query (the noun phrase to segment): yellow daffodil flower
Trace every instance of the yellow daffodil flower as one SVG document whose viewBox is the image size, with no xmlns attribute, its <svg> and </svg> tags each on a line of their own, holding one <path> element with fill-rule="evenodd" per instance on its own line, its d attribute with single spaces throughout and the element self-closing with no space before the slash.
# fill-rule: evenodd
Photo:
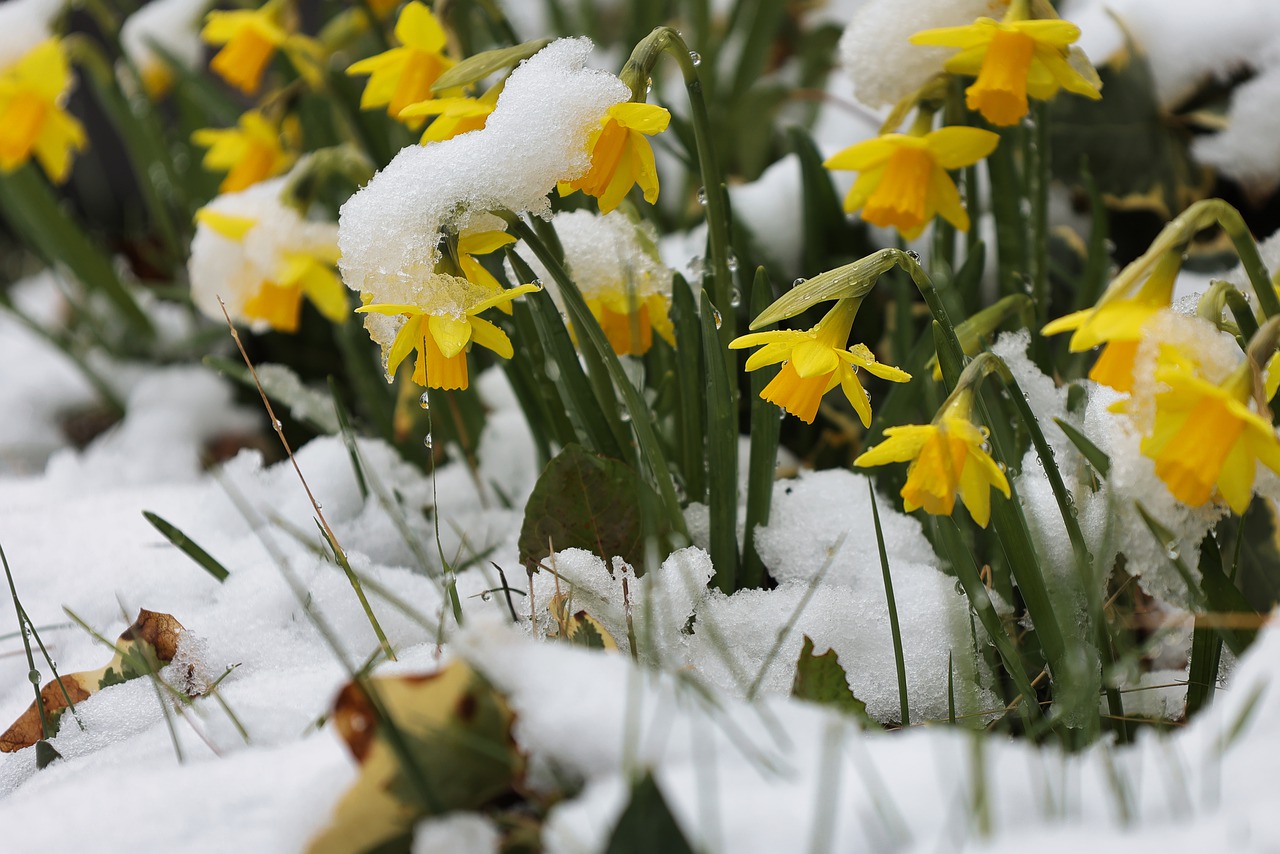
<svg viewBox="0 0 1280 854">
<path fill-rule="evenodd" d="M 998 135 L 989 131 L 967 127 L 946 127 L 925 133 L 921 127 L 911 134 L 890 133 L 850 146 L 827 160 L 823 165 L 828 169 L 857 171 L 861 173 L 845 198 L 844 209 L 850 213 L 861 210 L 861 219 L 881 227 L 895 227 L 908 241 L 918 236 L 935 215 L 940 215 L 958 229 L 967 231 L 971 222 L 948 171 L 972 165 L 990 154 L 999 142 Z"/>
<path fill-rule="evenodd" d="M 437 98 L 412 104 L 400 111 L 399 118 L 406 120 L 436 116 L 424 131 L 420 139 L 421 144 L 443 141 L 484 127 L 495 107 L 502 88 L 500 83 L 484 93 L 480 98 L 452 97 Z"/>
<path fill-rule="evenodd" d="M 200 35 L 206 43 L 222 47 L 210 62 L 210 68 L 228 83 L 247 95 L 255 93 L 260 86 L 262 77 L 276 50 L 284 45 L 290 36 L 281 23 L 282 2 L 271 0 L 258 10 L 210 11 Z"/>
<path fill-rule="evenodd" d="M 860 455 L 854 462 L 854 466 L 869 467 L 911 460 L 906 482 L 901 491 L 906 513 L 922 508 L 931 515 L 951 515 L 957 494 L 976 523 L 985 528 L 990 518 L 990 488 L 994 487 L 1008 498 L 1011 493 L 1005 473 L 986 451 L 987 434 L 971 421 L 973 394 L 971 388 L 962 388 L 942 408 L 930 425 L 908 425 L 886 428 L 884 441 Z"/>
<path fill-rule="evenodd" d="M 652 149 L 647 137 L 665 131 L 670 121 L 670 114 L 666 109 L 645 103 L 625 102 L 609 108 L 600 121 L 600 125 L 588 138 L 586 147 L 591 157 L 591 166 L 580 178 L 558 184 L 559 193 L 563 196 L 579 190 L 598 199 L 601 213 L 607 213 L 615 209 L 633 186 L 639 184 L 648 203 L 654 204 L 659 192 L 659 183 Z"/>
<path fill-rule="evenodd" d="M 1201 506 L 1212 498 L 1215 489 L 1235 513 L 1243 514 L 1250 504 L 1258 461 L 1280 474 L 1280 439 L 1270 421 L 1250 409 L 1249 402 L 1254 390 L 1252 364 L 1246 360 L 1220 385 L 1211 383 L 1176 361 L 1158 366 L 1155 379 L 1168 388 L 1157 395 L 1155 422 L 1152 434 L 1141 441 L 1141 453 L 1155 461 L 1155 471 L 1175 498 L 1189 506 Z"/>
<path fill-rule="evenodd" d="M 1151 317 L 1170 306 L 1174 287 L 1181 265 L 1181 254 L 1170 251 L 1162 256 L 1151 273 L 1131 295 L 1128 288 L 1106 292 L 1094 307 L 1069 314 L 1046 325 L 1041 334 L 1051 335 L 1074 330 L 1068 346 L 1073 353 L 1085 351 L 1102 344 L 1106 344 L 1088 375 L 1090 379 L 1123 392 L 1132 392 L 1134 362 L 1142 336 L 1143 328 Z"/>
<path fill-rule="evenodd" d="M 1040 100 L 1052 99 L 1061 88 L 1094 99 L 1101 97 L 1097 84 L 1072 65 L 1069 46 L 1080 37 L 1077 25 L 1061 20 L 1026 20 L 1025 4 L 1014 3 L 1002 21 L 982 17 L 970 25 L 926 30 L 915 34 L 910 39 L 913 44 L 958 48 L 959 52 L 946 61 L 945 68 L 949 73 L 978 78 L 966 90 L 966 105 L 998 127 L 1014 125 L 1028 112 L 1028 96 Z"/>
<path fill-rule="evenodd" d="M 270 277 L 261 281 L 257 290 L 245 299 L 240 314 L 249 323 L 263 323 L 281 332 L 295 332 L 299 324 L 302 297 L 306 296 L 326 318 L 335 323 L 344 323 L 348 315 L 346 290 L 335 270 L 339 255 L 338 246 L 334 243 L 309 247 L 304 250 L 285 250 L 281 252 Z M 205 208 L 197 213 L 196 221 L 228 240 L 241 242 L 258 223 L 254 218 L 223 213 Z"/>
<path fill-rule="evenodd" d="M 658 292 L 641 297 L 621 285 L 610 291 L 597 290 L 595 296 L 586 298 L 587 307 L 596 319 L 614 351 L 618 355 L 642 356 L 651 348 L 654 331 L 672 347 L 676 346 L 674 328 L 669 317 L 669 297 Z"/>
<path fill-rule="evenodd" d="M 361 99 L 361 110 L 385 106 L 388 114 L 395 118 L 404 118 L 410 127 L 420 127 L 425 114 L 415 113 L 402 117 L 405 108 L 433 98 L 432 86 L 438 77 L 455 63 L 443 54 L 446 43 L 446 32 L 427 6 L 415 0 L 404 7 L 397 21 L 394 32 L 401 46 L 357 62 L 346 69 L 349 75 L 370 75 Z"/>
<path fill-rule="evenodd" d="M 62 183 L 70 173 L 73 152 L 85 150 L 87 139 L 83 126 L 63 108 L 73 81 L 69 65 L 60 42 L 56 39 L 48 39 L 32 48 L 15 63 L 0 73 L 0 169 L 7 173 L 16 170 L 34 156 L 50 179 L 56 183 Z"/>
<path fill-rule="evenodd" d="M 769 365 L 784 363 L 779 372 L 760 394 L 763 399 L 779 406 L 807 423 L 813 422 L 823 395 L 839 385 L 865 427 L 870 425 L 871 412 L 868 395 L 858 379 L 857 368 L 863 368 L 873 375 L 895 382 L 907 382 L 911 376 L 898 368 L 880 363 L 866 346 L 861 343 L 848 348 L 848 339 L 861 299 L 839 299 L 817 325 L 808 330 L 782 330 L 752 333 L 737 338 L 728 345 L 732 349 L 764 345 L 747 360 L 745 370 L 750 371 Z"/>
<path fill-rule="evenodd" d="M 457 242 L 458 264 L 459 270 L 467 280 L 496 294 L 502 292 L 502 287 L 498 280 L 473 256 L 489 254 L 504 246 L 514 243 L 515 238 L 503 231 L 492 230 L 460 234 Z M 497 307 L 506 314 L 512 314 L 510 301 L 499 303 Z"/>
<path fill-rule="evenodd" d="M 297 123 L 286 120 L 283 130 L 267 119 L 258 110 L 251 110 L 241 116 L 235 128 L 220 129 L 206 128 L 193 133 L 192 140 L 194 144 L 208 149 L 202 161 L 203 168 L 211 172 L 226 171 L 226 175 L 219 188 L 220 193 L 235 192 L 287 171 L 297 159 L 297 153 L 287 150 L 282 143 L 282 137 L 297 140 Z"/>
<path fill-rule="evenodd" d="M 509 302 L 519 296 L 540 289 L 537 285 L 522 285 L 496 294 L 463 278 L 436 273 L 433 306 L 374 304 L 359 307 L 356 312 L 406 316 L 386 356 L 386 371 L 391 376 L 410 353 L 418 353 L 412 379 L 421 387 L 444 389 L 466 389 L 469 384 L 466 354 L 473 343 L 491 350 L 504 359 L 509 359 L 515 354 L 510 339 L 499 327 L 477 316 L 482 311 Z"/>
</svg>

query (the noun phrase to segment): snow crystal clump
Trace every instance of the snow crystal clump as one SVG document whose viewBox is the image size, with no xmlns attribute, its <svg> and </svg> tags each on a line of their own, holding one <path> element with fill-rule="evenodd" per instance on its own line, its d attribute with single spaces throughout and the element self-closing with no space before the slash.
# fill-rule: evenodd
<svg viewBox="0 0 1280 854">
<path fill-rule="evenodd" d="M 823 583 L 856 586 L 871 581 L 883 596 L 881 569 L 868 490 L 869 479 L 864 475 L 842 470 L 803 473 L 796 479 L 775 482 L 769 524 L 755 529 L 755 547 L 773 578 L 780 582 L 790 581 L 807 582 L 824 572 Z M 939 564 L 918 520 L 893 510 L 895 503 L 879 497 L 877 501 L 888 562 L 896 577 L 899 562 L 935 566 Z"/>
<path fill-rule="evenodd" d="M 256 184 L 242 191 L 219 195 L 203 209 L 223 216 L 253 220 L 253 224 L 239 241 L 220 234 L 207 224 L 198 222 L 188 265 L 193 301 L 203 314 L 216 321 L 224 320 L 218 297 L 224 301 L 232 321 L 247 323 L 256 333 L 270 328 L 266 320 L 245 318 L 245 304 L 273 279 L 289 254 L 324 254 L 331 251 L 337 239 L 337 227 L 334 223 L 305 220 L 295 209 L 281 201 L 281 193 L 289 177 L 285 176 Z"/>
<path fill-rule="evenodd" d="M 21 59 L 27 52 L 52 35 L 49 27 L 53 18 L 59 14 L 64 4 L 62 0 L 9 0 L 0 4 L 0 69 L 6 68 Z"/>
<path fill-rule="evenodd" d="M 853 85 L 854 93 L 859 100 L 871 107 L 890 106 L 919 89 L 931 76 L 942 71 L 944 62 L 955 53 L 954 49 L 911 45 L 909 36 L 926 29 L 969 24 L 981 16 L 1000 18 L 1008 4 L 999 0 L 867 0 L 855 13 L 839 42 L 841 62 Z"/>
<path fill-rule="evenodd" d="M 431 145 L 406 147 L 362 189 L 342 206 L 339 225 L 340 267 L 346 285 L 379 303 L 416 304 L 440 257 L 439 243 L 443 229 L 462 231 L 480 214 L 499 210 L 546 215 L 550 209 L 546 196 L 559 182 L 579 177 L 590 165 L 585 140 L 609 107 L 626 100 L 630 90 L 614 75 L 584 67 L 593 44 L 586 38 L 557 40 L 518 67 L 510 77 L 485 128 Z"/>
<path fill-rule="evenodd" d="M 153 0 L 128 17 L 120 29 L 120 41 L 125 54 L 146 79 L 148 75 L 162 79 L 167 76 L 168 60 L 156 51 L 157 46 L 187 68 L 194 68 L 200 60 L 203 48 L 199 35 L 199 24 L 209 0 Z"/>
<path fill-rule="evenodd" d="M 478 814 L 461 812 L 421 821 L 415 827 L 411 854 L 454 854 L 461 851 L 470 854 L 496 854 L 501 848 L 501 836 L 492 820 Z"/>
</svg>

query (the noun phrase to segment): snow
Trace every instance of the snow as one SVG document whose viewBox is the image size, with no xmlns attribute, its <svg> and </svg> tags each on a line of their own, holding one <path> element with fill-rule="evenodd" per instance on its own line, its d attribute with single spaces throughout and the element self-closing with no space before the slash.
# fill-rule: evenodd
<svg viewBox="0 0 1280 854">
<path fill-rule="evenodd" d="M 0 70 L 7 68 L 22 58 L 30 49 L 51 36 L 50 24 L 63 8 L 65 0 L 8 0 L 0 5 Z"/>
<path fill-rule="evenodd" d="M 198 33 L 205 8 L 210 5 L 208 0 L 152 0 L 125 19 L 120 31 L 121 45 L 126 55 L 140 70 L 167 66 L 167 61 L 154 49 L 158 46 L 189 69 L 195 67 L 200 60 L 203 47 Z"/>
</svg>

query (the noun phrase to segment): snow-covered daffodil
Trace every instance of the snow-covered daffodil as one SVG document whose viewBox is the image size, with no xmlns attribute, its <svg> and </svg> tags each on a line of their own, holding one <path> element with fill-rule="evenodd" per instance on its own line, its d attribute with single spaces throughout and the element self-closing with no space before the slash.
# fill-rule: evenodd
<svg viewBox="0 0 1280 854">
<path fill-rule="evenodd" d="M 83 126 L 63 108 L 73 82 L 70 68 L 61 44 L 57 39 L 47 39 L 27 51 L 17 62 L 0 72 L 0 170 L 11 173 L 34 157 L 52 181 L 59 184 L 69 176 L 73 152 L 85 150 L 87 139 Z"/>
<path fill-rule="evenodd" d="M 467 280 L 496 294 L 502 292 L 502 286 L 498 281 L 474 256 L 486 255 L 515 242 L 515 238 L 506 232 L 497 230 L 467 232 L 459 235 L 457 243 L 458 264 L 459 270 Z M 512 313 L 510 301 L 498 303 L 498 308 L 508 315 Z"/>
<path fill-rule="evenodd" d="M 354 63 L 346 70 L 349 75 L 369 75 L 361 100 L 361 110 L 385 106 L 389 116 L 403 119 L 411 128 L 421 127 L 425 113 L 402 114 L 405 108 L 433 98 L 432 86 L 440 75 L 455 63 L 444 54 L 446 35 L 442 26 L 426 5 L 415 0 L 405 6 L 398 17 L 394 32 L 400 46 Z"/>
<path fill-rule="evenodd" d="M 444 389 L 466 389 L 469 383 L 466 355 L 472 344 L 478 344 L 509 360 L 515 353 L 507 334 L 492 323 L 478 316 L 484 310 L 506 303 L 526 293 L 541 290 L 537 285 L 527 284 L 495 293 L 464 278 L 437 273 L 432 278 L 422 304 L 406 305 L 372 304 L 360 307 L 355 311 L 391 316 L 404 315 L 404 321 L 386 355 L 386 371 L 390 377 L 409 354 L 418 353 L 412 379 L 421 387 Z"/>
<path fill-rule="evenodd" d="M 845 198 L 844 209 L 850 213 L 860 210 L 862 219 L 880 227 L 894 227 L 907 239 L 915 239 L 936 214 L 961 230 L 968 230 L 970 222 L 957 188 L 948 171 L 972 165 L 990 154 L 999 142 L 998 135 L 989 131 L 968 127 L 946 127 L 926 133 L 918 122 L 917 128 L 910 134 L 890 133 L 853 145 L 834 155 L 823 164 L 828 169 L 857 171 L 861 173 Z"/>
<path fill-rule="evenodd" d="M 1072 352 L 1081 352 L 1105 344 L 1089 374 L 1090 379 L 1123 392 L 1132 392 L 1134 362 L 1146 323 L 1158 312 L 1169 308 L 1175 283 L 1181 266 L 1181 252 L 1168 252 L 1162 255 L 1152 271 L 1136 289 L 1122 287 L 1105 293 L 1095 306 L 1065 316 L 1051 322 L 1043 328 L 1042 334 L 1051 335 L 1074 330 L 1068 346 Z"/>
<path fill-rule="evenodd" d="M 990 518 L 990 490 L 993 486 L 1008 498 L 1011 493 L 1005 473 L 987 452 L 987 434 L 971 421 L 973 387 L 958 386 L 957 390 L 928 425 L 907 425 L 886 428 L 884 441 L 860 455 L 854 462 L 854 466 L 865 467 L 911 461 L 901 494 L 906 513 L 922 508 L 932 515 L 951 515 L 958 495 L 976 523 L 985 528 Z"/>
<path fill-rule="evenodd" d="M 580 190 L 598 199 L 601 213 L 607 213 L 615 209 L 633 186 L 639 184 L 647 202 L 655 203 L 659 192 L 659 182 L 651 146 L 647 137 L 665 131 L 670 121 L 670 113 L 664 108 L 640 102 L 624 102 L 610 107 L 585 142 L 591 159 L 588 171 L 578 178 L 557 184 L 561 196 Z"/>
<path fill-rule="evenodd" d="M 977 77 L 966 90 L 966 104 L 994 125 L 1005 126 L 1016 124 L 1028 111 L 1028 96 L 1040 100 L 1052 99 L 1061 88 L 1094 99 L 1101 97 L 1098 85 L 1073 65 L 1070 47 L 1080 36 L 1080 29 L 1072 23 L 1056 19 L 1027 20 L 1026 2 L 1014 2 L 1002 20 L 983 17 L 969 25 L 925 30 L 910 37 L 913 44 L 956 48 L 960 50 L 945 63 L 948 73 Z"/>
<path fill-rule="evenodd" d="M 1156 411 L 1153 432 L 1141 441 L 1141 453 L 1155 461 L 1155 472 L 1176 499 L 1190 506 L 1201 506 L 1212 498 L 1216 490 L 1235 513 L 1243 515 L 1250 503 L 1258 462 L 1280 474 L 1280 441 L 1271 422 L 1249 407 L 1254 393 L 1253 364 L 1246 359 L 1221 385 L 1210 382 L 1188 367 L 1189 362 L 1177 359 L 1159 364 L 1154 378 L 1167 388 L 1156 396 Z"/>
<path fill-rule="evenodd" d="M 235 192 L 287 171 L 297 159 L 297 154 L 284 146 L 283 139 L 295 140 L 298 135 L 296 122 L 286 122 L 283 128 L 271 122 L 260 111 L 251 110 L 241 115 L 236 127 L 223 129 L 205 128 L 192 133 L 192 142 L 208 149 L 202 161 L 203 168 L 211 172 L 226 171 L 226 175 L 219 188 L 222 193 Z"/>
<path fill-rule="evenodd" d="M 403 121 L 435 116 L 434 120 L 425 129 L 420 139 L 421 144 L 443 141 L 465 133 L 483 128 L 496 105 L 497 99 L 501 91 L 501 86 L 495 86 L 479 98 L 459 97 L 443 97 L 419 102 L 404 108 L 398 115 Z"/>
<path fill-rule="evenodd" d="M 871 418 L 869 398 L 857 375 L 859 367 L 880 378 L 896 382 L 909 381 L 910 375 L 898 368 L 880 363 L 865 345 L 848 346 L 848 337 L 862 299 L 846 298 L 838 300 L 817 325 L 808 330 L 782 330 L 751 333 L 735 339 L 728 346 L 733 349 L 764 345 L 746 361 L 745 370 L 750 371 L 782 362 L 782 368 L 760 394 L 763 399 L 779 406 L 807 423 L 813 422 L 823 395 L 839 385 L 865 426 L 869 426 Z"/>
</svg>

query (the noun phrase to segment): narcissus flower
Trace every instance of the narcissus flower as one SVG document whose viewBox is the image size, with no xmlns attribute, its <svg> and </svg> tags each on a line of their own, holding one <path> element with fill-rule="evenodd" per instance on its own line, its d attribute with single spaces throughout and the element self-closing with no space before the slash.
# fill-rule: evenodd
<svg viewBox="0 0 1280 854">
<path fill-rule="evenodd" d="M 34 156 L 52 181 L 62 183 L 70 172 L 73 152 L 85 150 L 87 139 L 83 126 L 63 108 L 73 82 L 69 65 L 60 42 L 56 39 L 48 39 L 33 47 L 14 64 L 0 72 L 0 170 L 11 173 Z"/>
<path fill-rule="evenodd" d="M 857 171 L 861 173 L 845 198 L 844 209 L 850 213 L 861 210 L 861 219 L 881 227 L 894 227 L 907 239 L 915 239 L 935 215 L 940 215 L 958 229 L 967 230 L 971 222 L 948 171 L 972 165 L 990 154 L 999 142 L 998 135 L 989 131 L 967 127 L 947 127 L 925 133 L 921 127 L 911 134 L 887 134 L 851 146 L 831 157 L 823 164 L 828 169 Z"/>
<path fill-rule="evenodd" d="M 424 388 L 465 389 L 469 384 L 466 354 L 473 343 L 491 350 L 504 359 L 510 359 L 515 353 L 510 339 L 499 327 L 478 316 L 484 310 L 507 303 L 523 294 L 539 290 L 538 286 L 530 284 L 500 291 L 498 295 L 465 279 L 445 274 L 434 274 L 424 291 L 423 304 L 411 305 L 370 304 L 358 308 L 356 312 L 405 317 L 404 321 L 385 357 L 387 374 L 390 378 L 410 353 L 417 353 L 413 381 Z"/>
<path fill-rule="evenodd" d="M 406 107 L 433 98 L 432 86 L 440 75 L 455 63 L 443 54 L 446 43 L 445 31 L 433 14 L 423 3 L 414 0 L 404 7 L 397 20 L 394 33 L 401 46 L 357 62 L 346 69 L 349 75 L 370 75 L 361 99 L 361 110 L 385 106 L 388 114 L 395 118 L 404 118 L 410 127 L 421 127 L 424 113 L 401 116 Z"/>
<path fill-rule="evenodd" d="M 120 30 L 120 43 L 125 54 L 137 69 L 147 95 L 154 99 L 162 97 L 170 90 L 174 80 L 174 71 L 170 65 L 175 61 L 185 68 L 195 68 L 201 59 L 202 47 L 198 32 L 198 25 L 208 4 L 207 0 L 152 0 L 139 8 L 125 20 Z"/>
<path fill-rule="evenodd" d="M 1051 335 L 1074 330 L 1068 346 L 1072 352 L 1081 352 L 1105 344 L 1089 374 L 1090 379 L 1123 392 L 1132 392 L 1134 362 L 1146 323 L 1158 312 L 1169 308 L 1175 283 L 1181 266 L 1181 255 L 1177 252 L 1170 252 L 1161 256 L 1153 271 L 1136 289 L 1124 286 L 1108 290 L 1094 307 L 1067 315 L 1049 323 L 1042 329 L 1042 334 Z"/>
<path fill-rule="evenodd" d="M 1175 360 L 1158 366 L 1155 379 L 1168 388 L 1157 395 L 1155 422 L 1152 434 L 1141 441 L 1141 453 L 1155 461 L 1155 471 L 1176 499 L 1190 506 L 1201 506 L 1217 491 L 1234 512 L 1243 515 L 1250 503 L 1258 462 L 1280 474 L 1280 441 L 1272 424 L 1248 406 L 1254 392 L 1253 364 L 1246 359 L 1220 386 L 1187 369 L 1185 361 Z"/>
<path fill-rule="evenodd" d="M 228 83 L 247 95 L 258 91 L 263 75 L 276 50 L 284 45 L 290 36 L 280 21 L 283 4 L 275 0 L 271 0 L 258 10 L 211 11 L 200 34 L 204 42 L 222 47 L 210 62 L 210 68 Z"/>
<path fill-rule="evenodd" d="M 280 200 L 284 177 L 255 185 L 246 191 L 218 196 L 196 215 L 197 227 L 189 263 L 193 302 L 211 319 L 222 320 L 220 297 L 233 321 L 244 323 L 256 331 L 271 329 L 290 333 L 298 328 L 302 298 L 307 297 L 326 318 L 338 324 L 349 317 L 346 291 L 334 268 L 338 259 L 336 224 L 308 221 Z"/>
<path fill-rule="evenodd" d="M 658 197 L 659 183 L 652 149 L 647 137 L 665 131 L 670 121 L 670 114 L 666 109 L 645 103 L 626 102 L 610 107 L 600 121 L 600 126 L 589 135 L 586 146 L 591 158 L 590 169 L 581 177 L 557 184 L 561 196 L 580 190 L 598 199 L 601 213 L 607 213 L 615 209 L 633 186 L 639 184 L 648 203 L 653 204 Z"/>
<path fill-rule="evenodd" d="M 977 77 L 966 90 L 966 104 L 994 125 L 1005 126 L 1016 124 L 1028 111 L 1028 96 L 1040 100 L 1052 99 L 1061 88 L 1094 99 L 1101 98 L 1098 86 L 1073 65 L 1069 46 L 1080 37 L 1080 29 L 1070 22 L 1059 20 L 1026 20 L 1022 4 L 1015 3 L 1002 21 L 984 17 L 967 26 L 941 28 L 922 31 L 910 37 L 913 44 L 958 48 L 960 52 L 948 60 L 945 67 L 949 73 Z"/>
<path fill-rule="evenodd" d="M 822 396 L 839 385 L 865 426 L 870 426 L 871 412 L 868 395 L 857 376 L 859 367 L 876 376 L 895 382 L 907 382 L 911 376 L 898 368 L 880 363 L 866 346 L 861 343 L 848 348 L 848 339 L 861 299 L 845 298 L 838 300 L 816 326 L 808 330 L 782 330 L 752 333 L 737 338 L 728 345 L 732 349 L 764 345 L 747 360 L 745 370 L 750 371 L 782 362 L 782 368 L 760 394 L 763 399 L 779 406 L 807 423 L 814 421 Z"/>
<path fill-rule="evenodd" d="M 884 441 L 860 455 L 854 462 L 854 466 L 867 467 L 910 461 L 906 482 L 901 491 L 906 513 L 922 508 L 932 515 L 951 515 L 957 494 L 976 523 L 985 528 L 990 518 L 990 490 L 993 486 L 1008 498 L 1011 494 L 1006 475 L 986 451 L 987 434 L 971 421 L 973 388 L 957 386 L 957 391 L 941 409 L 929 425 L 908 425 L 886 428 Z"/>
<path fill-rule="evenodd" d="M 222 193 L 236 192 L 261 181 L 286 172 L 297 159 L 297 153 L 285 149 L 282 138 L 297 139 L 297 123 L 287 121 L 283 129 L 270 121 L 257 110 L 251 110 L 241 116 L 235 128 L 220 129 L 206 128 L 192 133 L 193 144 L 208 148 L 202 162 L 203 167 L 210 172 L 226 171 L 226 175 L 219 188 Z"/>
<path fill-rule="evenodd" d="M 498 281 L 474 256 L 489 254 L 504 246 L 514 243 L 516 238 L 505 232 L 498 230 L 484 230 L 462 233 L 457 240 L 458 269 L 467 280 L 496 294 L 502 292 L 502 286 Z M 498 308 L 510 315 L 512 311 L 509 301 L 498 304 Z"/>
</svg>

